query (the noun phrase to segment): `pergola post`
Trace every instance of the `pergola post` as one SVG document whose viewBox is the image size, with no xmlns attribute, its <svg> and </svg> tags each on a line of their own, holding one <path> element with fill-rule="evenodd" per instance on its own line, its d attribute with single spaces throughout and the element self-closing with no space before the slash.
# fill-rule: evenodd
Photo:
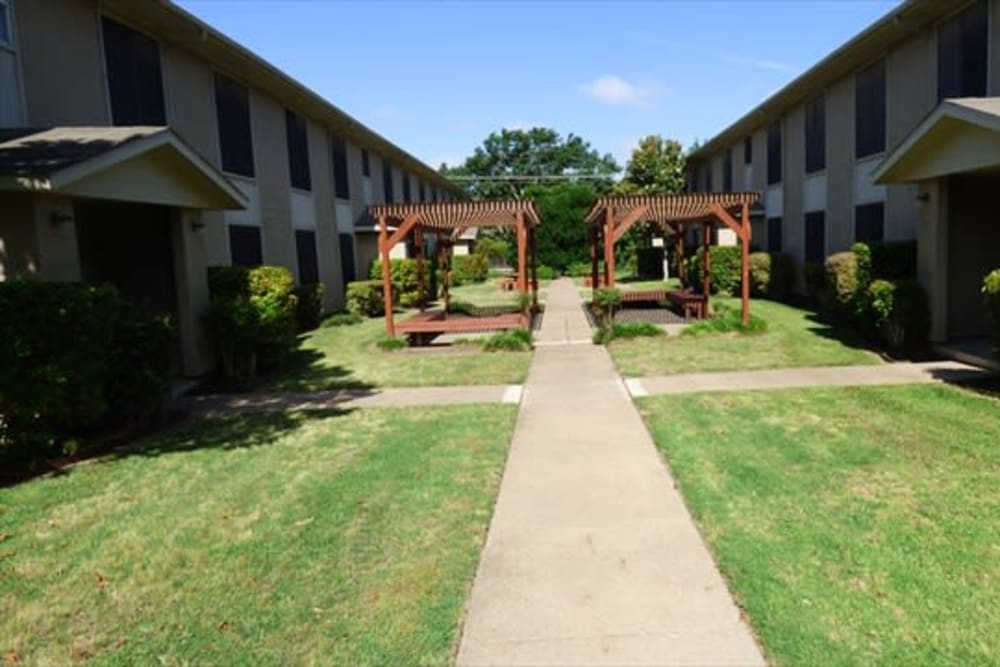
<svg viewBox="0 0 1000 667">
<path fill-rule="evenodd" d="M 710 283 L 711 261 L 710 249 L 711 239 L 711 229 L 709 223 L 705 223 L 703 227 L 702 273 L 703 293 L 706 300 L 706 311 L 708 308 L 708 300 L 710 296 Z"/>
<path fill-rule="evenodd" d="M 424 312 L 426 308 L 426 303 L 429 293 L 426 268 L 424 264 L 425 256 L 422 231 L 418 226 L 414 231 L 414 241 L 417 267 L 418 297 L 419 295 L 418 307 L 420 312 Z"/>
<path fill-rule="evenodd" d="M 516 231 L 518 247 L 518 291 L 522 293 L 527 292 L 527 238 L 524 217 L 522 213 L 518 212 L 516 216 Z"/>
<path fill-rule="evenodd" d="M 680 279 L 682 287 L 686 284 L 686 271 L 685 242 L 686 230 L 682 228 L 678 230 L 676 247 L 675 251 L 678 258 L 678 275 Z"/>
<path fill-rule="evenodd" d="M 393 316 L 393 305 L 391 275 L 391 268 L 389 258 L 389 254 L 387 224 L 386 215 L 379 215 L 379 245 L 381 262 L 383 285 L 383 294 L 386 329 L 387 336 L 391 337 L 395 337 L 395 326 Z"/>
<path fill-rule="evenodd" d="M 538 308 L 538 292 L 539 288 L 538 283 L 537 239 L 537 227 L 532 227 L 529 234 L 530 256 L 531 278 L 532 304 L 533 312 L 537 312 Z"/>
<path fill-rule="evenodd" d="M 450 307 L 450 291 L 451 269 L 451 263 L 450 259 L 451 245 L 444 243 L 439 243 L 438 250 L 438 259 L 439 267 L 442 271 L 442 296 L 445 316 L 446 318 Z"/>
<path fill-rule="evenodd" d="M 600 236 L 598 227 L 595 225 L 590 228 L 591 272 L 592 294 L 597 290 L 599 284 L 598 261 L 598 249 Z"/>
<path fill-rule="evenodd" d="M 614 232 L 614 207 L 608 206 L 606 210 L 604 235 L 605 255 L 605 286 L 609 288 L 615 288 L 615 283 Z"/>
<path fill-rule="evenodd" d="M 741 269 L 742 285 L 741 289 L 742 307 L 742 322 L 745 327 L 749 325 L 750 315 L 749 249 L 751 233 L 751 228 L 749 212 L 749 205 L 744 203 L 742 207 L 740 240 L 741 242 Z"/>
</svg>

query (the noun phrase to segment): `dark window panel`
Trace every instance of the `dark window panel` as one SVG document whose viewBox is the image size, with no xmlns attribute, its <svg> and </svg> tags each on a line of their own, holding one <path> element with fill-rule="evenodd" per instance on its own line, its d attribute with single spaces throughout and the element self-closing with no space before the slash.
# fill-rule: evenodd
<svg viewBox="0 0 1000 667">
<path fill-rule="evenodd" d="M 220 74 L 215 74 L 215 96 L 217 121 L 219 136 L 221 164 L 223 170 L 230 173 L 251 177 L 255 176 L 249 97 L 249 92 L 247 88 Z"/>
<path fill-rule="evenodd" d="M 370 169 L 370 157 L 369 153 L 366 149 L 362 149 L 362 172 L 364 177 L 370 177 L 371 174 Z"/>
<path fill-rule="evenodd" d="M 884 206 L 882 202 L 855 206 L 855 240 L 859 242 L 880 242 L 884 240 Z"/>
<path fill-rule="evenodd" d="M 782 125 L 780 120 L 777 120 L 768 127 L 767 134 L 767 184 L 770 185 L 782 182 Z"/>
<path fill-rule="evenodd" d="M 805 216 L 805 260 L 809 262 L 821 262 L 825 260 L 826 253 L 825 248 L 825 211 L 809 212 Z"/>
<path fill-rule="evenodd" d="M 411 180 L 409 174 L 402 172 L 402 183 L 403 201 L 407 203 L 411 203 Z"/>
<path fill-rule="evenodd" d="M 332 141 L 332 152 L 334 175 L 334 189 L 335 197 L 342 199 L 350 199 L 348 164 L 346 144 L 342 139 L 334 138 Z"/>
<path fill-rule="evenodd" d="M 349 283 L 357 279 L 354 252 L 354 239 L 353 235 L 343 233 L 339 235 L 339 244 L 341 264 L 342 280 L 345 286 Z"/>
<path fill-rule="evenodd" d="M 938 99 L 957 97 L 981 97 L 987 95 L 989 6 L 986 0 L 978 0 L 962 12 L 940 25 L 938 32 Z"/>
<path fill-rule="evenodd" d="M 391 164 L 387 161 L 383 161 L 382 166 L 382 172 L 383 186 L 385 202 L 390 203 L 394 202 L 394 193 Z"/>
<path fill-rule="evenodd" d="M 233 266 L 259 266 L 263 263 L 261 233 L 260 227 L 241 225 L 229 225 L 229 234 L 231 262 Z"/>
<path fill-rule="evenodd" d="M 425 201 L 426 195 L 426 191 L 424 183 L 420 181 L 418 191 L 419 201 L 421 202 Z"/>
<path fill-rule="evenodd" d="M 767 250 L 770 252 L 781 252 L 783 240 L 782 231 L 782 217 L 775 217 L 767 219 Z"/>
<path fill-rule="evenodd" d="M 299 274 L 299 284 L 304 285 L 319 283 L 318 261 L 315 232 L 311 230 L 296 230 L 295 235 Z"/>
<path fill-rule="evenodd" d="M 821 96 L 806 106 L 805 113 L 805 153 L 806 173 L 812 173 L 825 169 L 826 145 L 825 106 L 825 98 Z"/>
<path fill-rule="evenodd" d="M 286 132 L 290 179 L 292 187 L 304 190 L 311 190 L 311 179 L 309 161 L 307 126 L 305 119 L 287 109 L 285 113 L 286 123 Z"/>
<path fill-rule="evenodd" d="M 753 159 L 753 146 L 752 137 L 747 137 L 744 141 L 744 164 L 747 165 L 752 163 Z"/>
<path fill-rule="evenodd" d="M 705 185 L 704 192 L 712 192 L 714 188 L 713 181 L 713 172 L 712 163 L 710 162 L 706 165 L 705 172 Z"/>
<path fill-rule="evenodd" d="M 885 151 L 886 133 L 886 72 L 884 60 L 858 73 L 856 77 L 855 105 L 856 157 L 861 158 Z"/>
<path fill-rule="evenodd" d="M 733 151 L 731 149 L 726 152 L 724 159 L 723 172 L 723 191 L 730 192 L 733 190 Z"/>
<path fill-rule="evenodd" d="M 107 17 L 102 17 L 102 28 L 109 94 L 114 125 L 122 126 L 141 125 L 161 126 L 166 124 L 163 86 L 159 47 L 155 40 Z"/>
</svg>

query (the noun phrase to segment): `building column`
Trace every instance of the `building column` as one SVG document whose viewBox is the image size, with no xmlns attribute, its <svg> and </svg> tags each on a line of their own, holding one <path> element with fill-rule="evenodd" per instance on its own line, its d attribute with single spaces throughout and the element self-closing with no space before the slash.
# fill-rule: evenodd
<svg viewBox="0 0 1000 667">
<path fill-rule="evenodd" d="M 77 223 L 72 198 L 39 195 L 34 198 L 34 223 L 38 262 L 37 279 L 54 282 L 74 282 L 83 280 L 77 235 Z"/>
<path fill-rule="evenodd" d="M 177 298 L 177 331 L 181 346 L 181 371 L 184 376 L 193 377 L 206 374 L 213 369 L 215 360 L 213 347 L 204 319 L 209 306 L 209 290 L 202 215 L 200 211 L 187 209 L 172 209 L 170 226 Z"/>
<path fill-rule="evenodd" d="M 948 227 L 949 223 L 948 206 L 948 190 L 947 177 L 921 182 L 919 190 L 920 203 L 919 210 L 918 235 L 917 279 L 927 292 L 931 318 L 930 341 L 935 342 L 943 342 L 947 340 L 948 332 Z"/>
</svg>

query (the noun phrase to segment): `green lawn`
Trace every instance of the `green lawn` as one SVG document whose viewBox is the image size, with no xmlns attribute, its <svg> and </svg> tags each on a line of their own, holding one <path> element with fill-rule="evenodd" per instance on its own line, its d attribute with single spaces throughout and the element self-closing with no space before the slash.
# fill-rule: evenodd
<svg viewBox="0 0 1000 667">
<path fill-rule="evenodd" d="M 289 372 L 268 384 L 267 390 L 290 391 L 312 391 L 350 387 L 389 387 L 498 384 L 519 384 L 525 381 L 531 357 L 531 352 L 484 352 L 478 347 L 467 344 L 441 350 L 426 349 L 381 350 L 376 344 L 385 331 L 383 318 L 371 318 L 359 324 L 319 329 L 306 335 Z M 405 318 L 409 314 L 398 314 L 397 318 Z"/>
<path fill-rule="evenodd" d="M 88 658 L 99 664 L 321 664 L 366 665 L 447 664 L 454 652 L 462 612 L 484 539 L 514 423 L 515 409 L 507 406 L 468 406 L 404 410 L 376 409 L 348 413 L 274 414 L 190 423 L 157 438 L 132 455 L 84 464 L 62 475 L 0 490 L 0 655 L 30 664 L 64 664 Z"/>
<path fill-rule="evenodd" d="M 729 584 L 761 640 L 770 660 L 777 665 L 996 665 L 1000 651 L 1000 459 L 1000 402 L 943 385 L 882 388 L 836 388 L 645 398 L 638 404 Z"/>
<path fill-rule="evenodd" d="M 880 363 L 880 356 L 859 347 L 856 338 L 816 321 L 814 313 L 785 304 L 763 300 L 754 300 L 751 305 L 751 312 L 767 321 L 768 329 L 765 333 L 750 335 L 731 333 L 693 337 L 647 338 L 615 341 L 608 347 L 623 377 L 655 376 L 689 372 L 739 370 L 787 367 L 874 364 Z M 740 309 L 739 299 L 719 298 L 712 302 Z"/>
</svg>

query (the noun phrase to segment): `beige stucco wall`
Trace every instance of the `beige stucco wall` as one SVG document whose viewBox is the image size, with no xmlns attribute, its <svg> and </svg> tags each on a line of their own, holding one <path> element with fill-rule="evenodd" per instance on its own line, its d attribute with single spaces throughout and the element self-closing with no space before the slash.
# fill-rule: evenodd
<svg viewBox="0 0 1000 667">
<path fill-rule="evenodd" d="M 840 80 L 826 91 L 826 158 L 827 210 L 826 214 L 827 242 L 830 248 L 847 248 L 854 240 L 853 223 L 853 183 L 855 131 L 854 116 L 854 79 L 852 75 Z"/>
<path fill-rule="evenodd" d="M 340 268 L 340 258 L 339 241 L 334 211 L 333 174 L 332 156 L 329 137 L 325 130 L 311 121 L 308 128 L 310 168 L 312 179 L 312 191 L 315 210 L 316 238 L 320 280 L 325 285 L 324 302 L 324 309 L 328 311 L 336 310 L 344 306 L 343 281 Z"/>
<path fill-rule="evenodd" d="M 250 96 L 252 126 L 255 144 L 256 181 L 260 196 L 261 222 L 264 263 L 287 266 L 297 273 L 297 264 L 291 214 L 290 194 L 291 188 L 286 137 L 284 108 L 270 98 L 252 90 Z"/>
<path fill-rule="evenodd" d="M 918 241 L 917 278 L 927 292 L 931 316 L 930 340 L 934 342 L 944 342 L 947 338 L 948 241 L 948 194 L 947 179 L 933 179 L 920 184 L 920 194 L 925 200 L 918 208 Z"/>
<path fill-rule="evenodd" d="M 77 125 L 105 125 L 110 123 L 107 92 L 104 82 L 104 63 L 100 37 L 100 21 L 93 0 L 30 0 L 17 2 L 16 20 L 18 25 L 20 58 L 30 126 Z"/>
</svg>

